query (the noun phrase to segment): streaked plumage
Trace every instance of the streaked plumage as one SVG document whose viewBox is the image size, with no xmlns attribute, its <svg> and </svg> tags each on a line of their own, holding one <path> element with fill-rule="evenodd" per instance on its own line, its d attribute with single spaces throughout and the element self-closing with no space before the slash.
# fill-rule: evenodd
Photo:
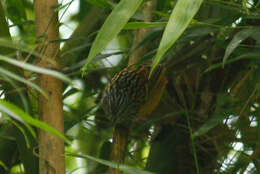
<svg viewBox="0 0 260 174">
<path fill-rule="evenodd" d="M 138 114 L 141 109 L 150 97 L 152 90 L 156 85 L 158 88 L 157 82 L 160 77 L 162 70 L 161 65 L 157 68 L 150 79 L 148 79 L 149 74 L 150 70 L 150 65 L 144 64 L 139 66 L 135 65 L 130 66 L 124 69 L 113 77 L 110 84 L 109 83 L 105 89 L 104 94 L 102 100 L 102 105 L 106 113 L 110 116 L 110 119 L 114 125 L 115 123 L 126 124 L 130 124 L 134 116 L 138 116 Z"/>
</svg>

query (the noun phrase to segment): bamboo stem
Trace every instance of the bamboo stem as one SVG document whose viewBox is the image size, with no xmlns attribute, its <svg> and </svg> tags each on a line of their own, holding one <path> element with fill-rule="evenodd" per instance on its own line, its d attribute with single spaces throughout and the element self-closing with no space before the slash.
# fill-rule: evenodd
<svg viewBox="0 0 260 174">
<path fill-rule="evenodd" d="M 54 69 L 59 70 L 58 56 L 59 58 L 59 43 L 51 41 L 58 40 L 59 36 L 58 26 L 58 14 L 55 8 L 59 2 L 56 0 L 35 0 L 34 6 L 35 14 L 36 35 L 39 40 L 39 45 L 38 50 L 43 57 L 47 57 L 55 62 L 54 64 L 46 59 L 41 59 L 39 65 L 40 66 L 46 68 Z M 64 134 L 63 108 L 62 101 L 62 83 L 60 80 L 48 75 L 39 75 L 39 86 L 49 95 L 49 99 L 47 99 L 41 95 L 39 97 L 39 116 L 40 120 L 46 123 Z M 39 133 L 39 156 L 40 174 L 65 174 L 64 144 L 64 141 L 57 137 L 47 132 L 40 130 Z"/>
</svg>

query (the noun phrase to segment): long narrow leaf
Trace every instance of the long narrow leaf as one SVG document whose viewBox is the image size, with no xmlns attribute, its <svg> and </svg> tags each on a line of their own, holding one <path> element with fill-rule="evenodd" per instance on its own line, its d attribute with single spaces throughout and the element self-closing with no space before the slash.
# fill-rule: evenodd
<svg viewBox="0 0 260 174">
<path fill-rule="evenodd" d="M 32 147 L 31 146 L 31 145 L 28 135 L 26 133 L 25 129 L 15 121 L 10 119 L 13 125 L 14 124 L 16 126 L 19 131 L 23 134 L 25 140 L 26 146 L 28 148 Z M 31 134 L 32 134 L 34 138 L 36 138 L 36 134 L 34 130 L 27 124 L 25 124 L 27 128 L 27 130 L 28 128 Z"/>
<path fill-rule="evenodd" d="M 9 38 L 10 36 L 8 24 L 6 20 L 6 18 L 4 10 L 2 3 L 0 3 L 0 27 L 1 25 L 0 30 L 0 37 L 2 37 Z"/>
<path fill-rule="evenodd" d="M 8 168 L 5 164 L 3 164 L 5 163 L 0 160 L 0 166 L 3 167 L 7 172 Z"/>
<path fill-rule="evenodd" d="M 259 30 L 259 28 L 248 28 L 250 29 L 245 29 L 238 32 L 231 41 L 228 45 L 226 49 L 225 54 L 223 60 L 223 66 L 224 66 L 227 60 L 227 59 L 231 54 L 239 45 L 242 41 L 246 39 L 250 36 L 256 32 L 260 31 Z"/>
<path fill-rule="evenodd" d="M 47 94 L 37 85 L 22 77 L 15 74 L 0 67 L 0 73 L 3 73 L 0 75 L 4 75 L 9 76 L 9 77 L 21 82 L 27 84 L 32 87 L 39 92 L 45 97 L 48 98 Z"/>
<path fill-rule="evenodd" d="M 258 51 L 254 51 L 256 52 L 252 52 L 240 55 L 240 56 L 230 59 L 225 62 L 225 65 L 233 63 L 241 59 L 255 59 L 259 58 L 260 54 L 260 52 Z M 217 63 L 212 65 L 203 72 L 206 73 L 222 66 L 224 64 L 222 63 Z"/>
<path fill-rule="evenodd" d="M 228 115 L 221 114 L 217 114 L 215 115 L 200 127 L 197 131 L 193 133 L 193 138 L 203 135 L 209 131 L 213 128 L 215 127 L 223 121 Z"/>
<path fill-rule="evenodd" d="M 131 23 L 127 23 L 124 27 L 124 30 L 131 30 L 135 29 L 146 28 L 157 27 L 166 26 L 167 23 L 165 22 L 129 22 Z"/>
<path fill-rule="evenodd" d="M 101 28 L 91 48 L 86 62 L 83 68 L 83 71 L 87 71 L 86 70 L 88 63 L 106 47 L 109 42 L 113 40 L 116 36 L 123 28 L 130 18 L 135 12 L 138 8 L 139 7 L 143 0 L 121 0 L 116 6 L 109 16 L 107 18 L 105 22 Z"/>
<path fill-rule="evenodd" d="M 23 104 L 23 107 L 26 112 L 29 112 L 29 106 L 28 101 L 24 93 L 18 90 L 15 92 L 18 94 L 17 97 L 19 96 L 20 97 Z M 16 82 L 9 77 L 7 76 L 2 76 L 4 80 L 8 82 L 11 86 L 13 89 L 19 89 L 19 86 L 15 83 Z"/>
<path fill-rule="evenodd" d="M 28 46 L 23 44 L 14 43 L 12 40 L 4 38 L 0 38 L 0 46 L 6 48 L 10 48 L 9 50 L 11 49 L 16 50 L 20 50 L 24 52 L 26 52 L 30 54 L 41 58 L 48 61 L 48 62 L 53 63 L 55 62 L 50 58 L 45 56 L 44 56 L 40 54 L 36 51 L 35 50 L 36 46 L 34 46 L 34 48 Z"/>
<path fill-rule="evenodd" d="M 150 76 L 155 68 L 158 64 L 162 58 L 162 57 L 166 52 L 175 42 L 177 40 L 187 27 L 190 22 L 199 9 L 203 1 L 204 0 L 178 0 L 176 5 L 171 15 L 168 23 L 163 34 L 156 56 L 151 69 Z"/>
<path fill-rule="evenodd" d="M 70 144 L 70 141 L 63 135 L 58 131 L 52 127 L 47 124 L 36 119 L 35 119 L 31 116 L 15 105 L 2 99 L 0 99 L 0 110 L 5 113 L 17 120 L 19 121 L 28 123 L 36 127 L 53 134 L 61 138 L 65 141 Z"/>
<path fill-rule="evenodd" d="M 29 64 L 24 62 L 18 61 L 9 57 L 8 57 L 1 55 L 0 56 L 0 60 L 4 61 L 11 64 L 24 69 L 35 72 L 44 74 L 53 76 L 64 81 L 68 83 L 71 83 L 71 80 L 67 77 L 61 73 L 60 73 L 56 71 L 43 68 L 33 65 Z"/>
<path fill-rule="evenodd" d="M 130 174 L 154 174 L 154 173 L 147 171 L 139 169 L 125 165 L 119 164 L 105 160 L 98 158 L 92 157 L 94 156 L 86 155 L 72 154 L 68 154 L 66 155 L 82 158 L 86 158 L 97 162 L 110 167 L 117 168 L 122 171 Z"/>
<path fill-rule="evenodd" d="M 112 9 L 113 7 L 112 3 L 110 1 L 104 0 L 87 0 L 88 2 L 98 7 L 103 8 L 107 8 Z"/>
</svg>

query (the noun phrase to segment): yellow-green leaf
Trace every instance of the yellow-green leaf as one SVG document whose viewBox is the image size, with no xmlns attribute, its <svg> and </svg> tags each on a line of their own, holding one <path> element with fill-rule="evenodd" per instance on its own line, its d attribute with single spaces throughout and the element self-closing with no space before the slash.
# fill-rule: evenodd
<svg viewBox="0 0 260 174">
<path fill-rule="evenodd" d="M 97 37 L 96 37 L 92 47 L 91 48 L 86 62 L 83 68 L 83 72 L 86 71 L 88 63 L 97 55 L 102 51 L 104 50 L 108 43 L 114 39 L 117 35 L 124 27 L 130 18 L 135 12 L 138 8 L 142 2 L 144 0 L 121 0 L 116 6 L 106 20 L 98 33 Z"/>
<path fill-rule="evenodd" d="M 158 50 L 156 54 L 155 59 L 153 62 L 152 68 L 150 73 L 150 77 L 155 68 L 158 64 L 162 58 L 162 57 L 166 52 L 175 42 L 180 36 L 187 27 L 191 21 L 192 19 L 199 9 L 203 1 L 204 0 L 178 0 L 176 5 L 171 15 L 162 37 Z"/>
<path fill-rule="evenodd" d="M 45 123 L 36 119 L 35 119 L 31 116 L 15 105 L 9 102 L 2 99 L 0 99 L 0 111 L 1 111 L 7 114 L 17 120 L 23 122 L 25 122 L 43 130 L 53 134 L 61 138 L 65 141 L 70 144 L 70 141 L 61 133 L 57 130 Z"/>
</svg>

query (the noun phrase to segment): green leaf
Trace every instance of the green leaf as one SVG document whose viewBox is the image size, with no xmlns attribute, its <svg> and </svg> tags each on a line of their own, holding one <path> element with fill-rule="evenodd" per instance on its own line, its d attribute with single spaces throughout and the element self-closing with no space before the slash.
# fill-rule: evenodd
<svg viewBox="0 0 260 174">
<path fill-rule="evenodd" d="M 166 26 L 167 22 L 129 22 L 131 23 L 127 23 L 124 27 L 125 30 L 131 30 L 135 29 L 146 28 L 157 27 Z"/>
<path fill-rule="evenodd" d="M 0 38 L 10 38 L 9 28 L 6 18 L 2 4 L 1 2 L 0 4 L 0 27 L 1 25 L 0 30 Z M 2 47 L 0 44 L 0 53 L 3 54 L 7 54 L 11 52 L 12 50 L 5 47 Z"/>
<path fill-rule="evenodd" d="M 153 62 L 150 74 L 150 77 L 155 68 L 159 63 L 162 58 L 162 57 L 166 52 L 175 42 L 180 36 L 188 26 L 192 19 L 199 9 L 203 1 L 204 0 L 178 0 L 176 5 L 171 15 L 168 23 L 163 34 L 157 53 Z"/>
<path fill-rule="evenodd" d="M 255 51 L 255 52 L 246 53 L 237 57 L 227 60 L 225 64 L 228 65 L 226 64 L 230 64 L 237 61 L 241 59 L 255 59 L 259 58 L 260 54 L 260 52 L 259 51 Z M 213 70 L 218 68 L 221 67 L 222 63 L 217 63 L 212 65 L 203 72 L 206 73 Z"/>
<path fill-rule="evenodd" d="M 225 64 L 227 60 L 227 59 L 235 49 L 236 48 L 237 48 L 242 41 L 246 39 L 250 36 L 256 32 L 260 31 L 259 30 L 259 28 L 248 28 L 250 29 L 245 29 L 238 32 L 231 41 L 228 45 L 226 49 L 225 54 L 223 60 L 223 68 Z"/>
<path fill-rule="evenodd" d="M 1 166 L 6 170 L 8 170 L 8 167 L 4 164 L 5 163 L 0 160 L 0 166 Z"/>
<path fill-rule="evenodd" d="M 131 55 L 134 51 L 135 53 L 135 50 L 139 48 L 143 45 L 148 42 L 152 42 L 153 41 L 159 37 L 160 37 L 160 33 L 161 33 L 163 29 L 161 28 L 155 28 L 150 30 L 149 30 L 136 45 L 135 47 L 130 50 L 128 54 Z M 152 55 L 156 54 L 157 48 L 155 49 L 150 51 L 146 53 L 145 58 L 147 54 L 151 59 Z M 153 54 L 150 54 L 151 53 Z"/>
<path fill-rule="evenodd" d="M 27 99 L 24 93 L 18 90 L 17 93 L 19 94 L 15 97 L 18 97 L 19 95 L 20 99 L 17 100 L 20 100 L 21 98 L 22 105 L 23 103 L 23 107 L 27 113 L 28 111 L 29 113 L 30 108 L 29 110 L 29 104 Z M 3 79 L 8 82 L 13 89 L 16 89 L 21 88 L 15 83 L 16 82 L 7 76 L 3 76 Z M 9 89 L 10 91 L 10 88 Z"/>
<path fill-rule="evenodd" d="M 36 49 L 37 45 L 33 46 L 34 47 L 29 46 L 26 44 L 15 43 L 11 40 L 6 38 L 0 38 L 0 45 L 1 47 L 10 48 L 15 50 L 19 50 L 29 53 L 31 55 L 33 55 L 41 58 L 49 62 L 54 64 L 55 63 L 51 58 L 44 56 L 40 54 L 36 51 L 35 52 L 35 47 Z M 2 51 L 1 54 L 3 54 Z"/>
<path fill-rule="evenodd" d="M 47 94 L 37 85 L 22 77 L 15 74 L 0 67 L 0 73 L 3 73 L 0 75 L 5 75 L 18 81 L 26 84 L 32 87 L 39 92 L 45 97 L 48 98 Z"/>
<path fill-rule="evenodd" d="M 83 68 L 83 72 L 86 71 L 88 65 L 92 59 L 102 51 L 104 50 L 104 49 L 110 41 L 112 41 L 123 28 L 130 18 L 135 12 L 138 8 L 142 2 L 144 0 L 121 0 L 116 6 L 109 16 L 107 18 L 105 22 L 101 28 L 91 48 L 86 62 Z"/>
<path fill-rule="evenodd" d="M 13 115 L 13 118 L 23 123 L 26 128 L 27 128 L 34 138 L 36 138 L 36 134 L 35 132 L 30 125 L 29 125 L 25 122 L 24 121 L 24 120 L 19 117 L 18 117 L 15 115 Z M 25 139 L 27 147 L 31 146 L 30 145 L 29 141 L 25 132 L 25 131 L 20 125 L 13 121 L 11 121 L 22 133 L 25 137 Z M 0 109 L 1 111 L 1 107 L 0 105 Z"/>
<path fill-rule="evenodd" d="M 33 65 L 20 61 L 18 61 L 12 58 L 0 55 L 0 60 L 1 60 L 16 66 L 33 72 L 40 73 L 53 76 L 64 81 L 68 83 L 69 83 L 73 82 L 67 77 L 61 73 L 60 73 L 56 71 L 43 68 Z"/>
<path fill-rule="evenodd" d="M 169 17 L 170 19 L 170 14 L 169 13 L 165 13 L 161 11 L 159 11 L 153 10 L 153 13 L 157 15 L 168 19 Z"/>
<path fill-rule="evenodd" d="M 47 124 L 36 119 L 35 119 L 31 116 L 15 105 L 2 99 L 0 99 L 0 110 L 5 113 L 17 120 L 23 122 L 25 122 L 43 130 L 53 134 L 59 137 L 65 141 L 66 142 L 70 144 L 70 141 L 61 133 L 52 127 Z"/>
<path fill-rule="evenodd" d="M 211 130 L 211 129 L 215 127 L 223 121 L 228 115 L 222 114 L 217 114 L 215 115 L 209 120 L 205 123 L 195 132 L 194 132 L 192 136 L 193 136 L 193 138 L 200 136 L 206 133 Z"/>
<path fill-rule="evenodd" d="M 130 174 L 154 174 L 154 173 L 147 171 L 139 169 L 125 165 L 120 164 L 112 162 L 98 158 L 93 157 L 93 156 L 88 155 L 84 154 L 86 155 L 74 154 L 66 154 L 66 155 L 82 158 L 86 158 L 97 162 L 110 167 L 117 168 L 122 171 Z"/>
<path fill-rule="evenodd" d="M 19 131 L 23 134 L 25 140 L 26 146 L 28 148 L 32 147 L 31 146 L 31 145 L 28 135 L 26 133 L 25 129 L 23 127 L 13 120 L 10 119 L 13 125 L 14 124 L 16 126 Z M 27 124 L 25 124 L 25 125 L 30 132 L 33 136 L 35 138 L 36 138 L 36 134 L 34 130 Z"/>
<path fill-rule="evenodd" d="M 110 1 L 106 0 L 88 0 L 86 1 L 98 7 L 103 8 L 113 9 L 113 5 Z"/>
<path fill-rule="evenodd" d="M 14 23 L 17 24 L 21 24 L 19 23 L 23 22 L 21 21 L 26 19 L 26 15 L 25 8 L 23 1 L 10 0 L 6 1 L 7 11 L 8 18 Z"/>
<path fill-rule="evenodd" d="M 0 37 L 2 37 L 9 38 L 10 36 L 8 25 L 7 21 L 6 20 L 4 10 L 1 2 L 0 4 L 0 26 L 1 24 L 0 31 Z"/>
</svg>

